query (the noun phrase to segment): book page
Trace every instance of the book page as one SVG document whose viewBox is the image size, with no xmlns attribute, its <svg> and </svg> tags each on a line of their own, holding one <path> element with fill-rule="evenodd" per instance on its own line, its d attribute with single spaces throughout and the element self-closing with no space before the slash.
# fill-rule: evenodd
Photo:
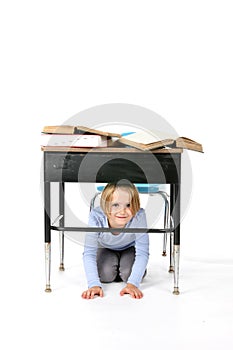
<svg viewBox="0 0 233 350">
<path fill-rule="evenodd" d="M 157 131 L 149 131 L 151 132 L 141 131 L 143 132 L 138 132 L 122 137 L 126 140 L 132 141 L 138 143 L 144 144 L 145 145 L 163 140 L 168 139 L 173 139 L 177 138 L 173 135 L 173 136 Z"/>
<path fill-rule="evenodd" d="M 53 134 L 55 135 L 42 134 L 41 137 L 41 146 L 53 146 L 74 147 L 107 147 L 107 138 L 103 136 L 97 135 L 81 135 L 69 134 L 71 135 L 65 134 Z"/>
</svg>

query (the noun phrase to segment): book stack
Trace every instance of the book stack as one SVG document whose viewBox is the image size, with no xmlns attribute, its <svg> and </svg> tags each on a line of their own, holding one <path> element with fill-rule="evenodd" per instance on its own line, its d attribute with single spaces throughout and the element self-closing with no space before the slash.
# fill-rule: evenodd
<svg viewBox="0 0 233 350">
<path fill-rule="evenodd" d="M 62 125 L 60 126 L 44 126 L 42 133 L 42 147 L 58 147 L 81 148 L 83 147 L 88 148 L 113 146 L 118 147 L 123 147 L 128 146 L 144 151 L 151 151 L 162 148 L 178 148 L 191 150 L 201 152 L 203 152 L 203 148 L 201 144 L 187 137 L 176 137 L 157 131 L 130 132 L 121 134 L 103 131 L 81 126 Z M 114 143 L 112 138 L 117 138 Z"/>
<path fill-rule="evenodd" d="M 108 142 L 113 136 L 118 138 L 122 135 L 119 134 L 107 132 L 89 128 L 84 126 L 60 125 L 62 126 L 46 126 L 43 128 L 41 146 L 44 147 L 60 147 L 79 148 L 86 147 L 84 148 L 104 147 L 108 147 Z"/>
</svg>

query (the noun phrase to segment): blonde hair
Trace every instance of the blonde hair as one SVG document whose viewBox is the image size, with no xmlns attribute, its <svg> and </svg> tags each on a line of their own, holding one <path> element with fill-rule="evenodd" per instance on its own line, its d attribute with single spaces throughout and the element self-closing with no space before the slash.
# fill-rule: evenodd
<svg viewBox="0 0 233 350">
<path fill-rule="evenodd" d="M 101 195 L 100 204 L 101 207 L 104 212 L 107 216 L 109 216 L 110 210 L 110 206 L 112 199 L 113 193 L 119 188 L 128 192 L 129 193 L 130 201 L 130 208 L 133 216 L 137 213 L 140 208 L 140 201 L 139 194 L 136 188 L 133 184 L 128 181 L 121 181 L 117 183 L 110 183 L 106 185 Z"/>
</svg>

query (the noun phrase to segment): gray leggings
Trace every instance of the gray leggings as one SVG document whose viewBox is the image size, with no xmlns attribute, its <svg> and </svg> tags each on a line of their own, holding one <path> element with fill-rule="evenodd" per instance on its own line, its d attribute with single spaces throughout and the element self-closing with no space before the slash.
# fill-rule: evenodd
<svg viewBox="0 0 233 350">
<path fill-rule="evenodd" d="M 121 251 L 112 250 L 105 248 L 98 248 L 97 255 L 97 264 L 99 277 L 101 282 L 106 283 L 117 281 L 122 281 L 127 282 L 128 278 L 130 275 L 135 258 L 135 247 L 133 246 Z"/>
</svg>

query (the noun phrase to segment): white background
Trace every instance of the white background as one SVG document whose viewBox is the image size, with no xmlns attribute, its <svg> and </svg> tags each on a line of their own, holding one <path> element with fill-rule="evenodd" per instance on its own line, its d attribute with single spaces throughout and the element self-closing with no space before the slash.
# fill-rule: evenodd
<svg viewBox="0 0 233 350">
<path fill-rule="evenodd" d="M 185 261 L 215 262 L 232 269 L 232 229 L 231 225 L 232 171 L 232 129 L 230 125 L 233 111 L 233 60 L 232 37 L 233 29 L 231 1 L 146 1 L 102 1 L 42 1 L 13 1 L 1 2 L 0 18 L 1 52 L 1 76 L 0 80 L 1 98 L 1 218 L 1 257 L 2 277 L 1 298 L 7 343 L 6 349 L 19 345 L 27 349 L 65 346 L 69 335 L 78 341 L 69 344 L 69 348 L 77 348 L 81 323 L 77 310 L 68 315 L 67 310 L 69 295 L 78 303 L 85 281 L 72 293 L 72 287 L 63 299 L 65 286 L 50 295 L 44 294 L 43 207 L 40 190 L 40 172 L 42 156 L 40 149 L 40 133 L 44 125 L 60 124 L 77 113 L 97 105 L 112 103 L 127 103 L 141 106 L 156 112 L 174 126 L 178 133 L 202 142 L 205 153 L 189 152 L 193 173 L 193 192 L 190 206 L 182 223 L 182 256 Z M 85 320 L 93 333 L 92 312 L 90 306 L 82 304 Z M 59 330 L 59 319 L 67 322 L 73 316 L 77 326 L 67 327 Z M 70 246 L 72 256 L 81 255 L 76 244 Z M 106 338 L 98 327 L 100 341 Z M 141 325 L 136 331 L 143 331 L 143 320 L 139 319 Z M 46 315 L 51 319 L 43 327 Z M 74 286 L 79 276 L 73 275 Z M 105 343 L 99 344 L 100 348 L 105 349 Z M 77 264 L 82 268 L 80 256 Z M 29 341 L 32 333 L 34 345 Z M 133 308 L 131 300 L 128 307 Z M 126 334 L 121 330 L 119 336 Z M 76 263 L 76 257 L 70 264 Z"/>
</svg>

